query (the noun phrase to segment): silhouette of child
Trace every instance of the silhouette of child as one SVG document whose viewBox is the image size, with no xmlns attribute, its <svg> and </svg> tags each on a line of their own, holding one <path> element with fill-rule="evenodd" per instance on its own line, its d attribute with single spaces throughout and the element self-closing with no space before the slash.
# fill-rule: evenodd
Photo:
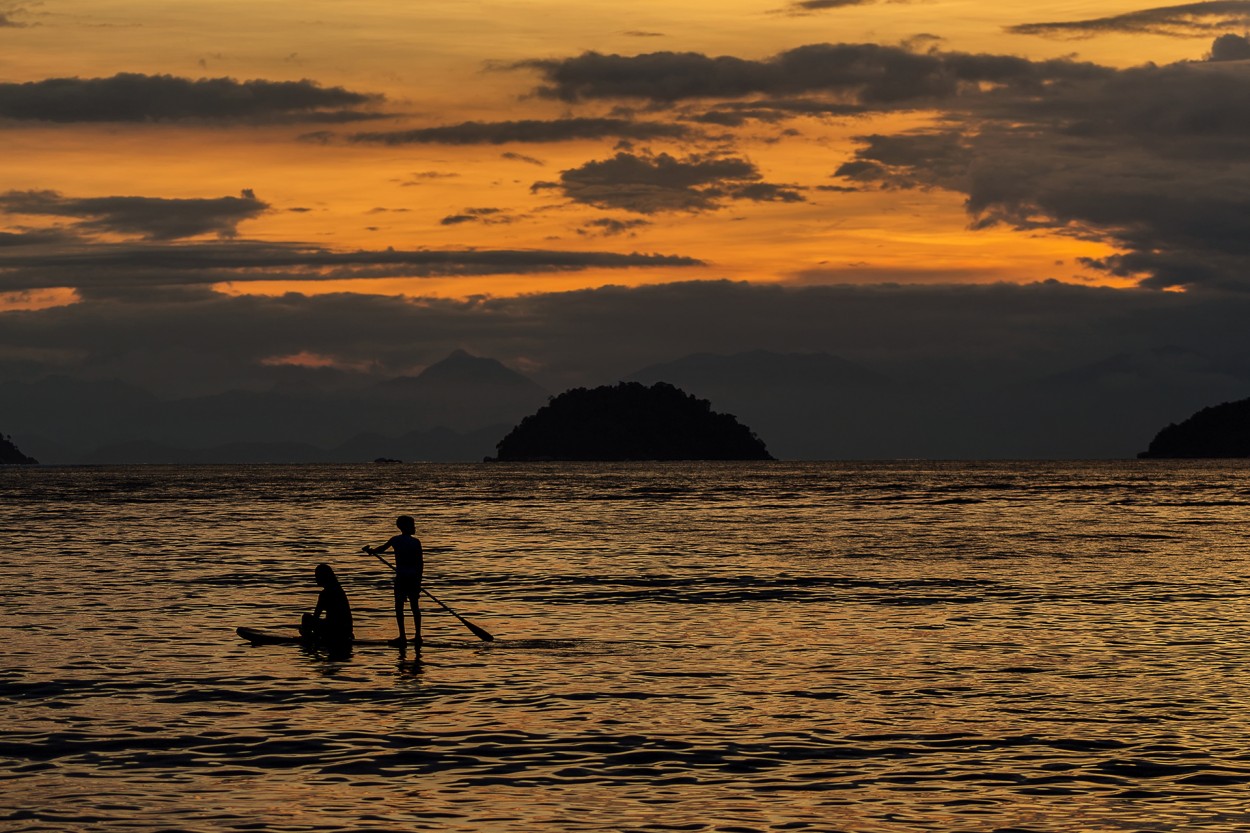
<svg viewBox="0 0 1250 833">
<path fill-rule="evenodd" d="M 391 643 L 403 646 L 407 643 L 404 616 L 404 604 L 406 600 L 411 608 L 414 624 L 414 643 L 419 645 L 421 641 L 421 616 L 418 604 L 423 574 L 423 551 L 421 541 L 415 537 L 415 520 L 410 516 L 404 515 L 397 518 L 396 525 L 401 534 L 392 537 L 382 546 L 376 548 L 364 547 L 365 552 L 374 555 L 393 549 L 395 553 L 395 568 L 394 589 L 395 611 L 398 635 Z"/>
<path fill-rule="evenodd" d="M 313 613 L 304 613 L 299 633 L 305 638 L 319 643 L 333 645 L 350 645 L 354 637 L 351 609 L 346 594 L 332 568 L 324 562 L 315 568 L 315 581 L 322 589 Z"/>
</svg>

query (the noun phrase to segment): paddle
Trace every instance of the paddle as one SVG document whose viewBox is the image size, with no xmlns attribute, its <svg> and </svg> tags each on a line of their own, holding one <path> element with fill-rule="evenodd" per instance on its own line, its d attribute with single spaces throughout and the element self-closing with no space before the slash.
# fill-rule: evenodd
<svg viewBox="0 0 1250 833">
<path fill-rule="evenodd" d="M 480 639 L 487 642 L 494 641 L 494 637 L 484 629 L 470 622 L 435 596 L 422 585 L 421 591 L 443 608 L 450 613 Z M 372 551 L 369 547 L 365 546 L 362 551 L 373 555 L 395 572 L 395 567 L 378 553 Z"/>
</svg>

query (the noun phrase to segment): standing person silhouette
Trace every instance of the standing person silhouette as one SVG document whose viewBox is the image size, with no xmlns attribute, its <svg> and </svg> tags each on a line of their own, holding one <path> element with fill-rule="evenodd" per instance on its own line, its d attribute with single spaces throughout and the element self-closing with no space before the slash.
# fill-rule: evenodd
<svg viewBox="0 0 1250 833">
<path fill-rule="evenodd" d="M 395 558 L 394 597 L 398 636 L 390 642 L 401 647 L 407 644 L 404 616 L 404 602 L 409 602 L 414 622 L 414 644 L 419 646 L 421 642 L 421 616 L 418 602 L 421 589 L 424 561 L 421 541 L 415 537 L 415 520 L 411 516 L 404 515 L 397 517 L 396 524 L 401 534 L 394 536 L 378 548 L 364 547 L 364 551 L 372 555 L 377 555 L 390 549 L 394 550 Z"/>
</svg>

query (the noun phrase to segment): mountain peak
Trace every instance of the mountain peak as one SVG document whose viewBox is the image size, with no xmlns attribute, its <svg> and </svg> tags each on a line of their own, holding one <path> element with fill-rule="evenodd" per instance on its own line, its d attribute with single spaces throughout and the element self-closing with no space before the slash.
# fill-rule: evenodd
<svg viewBox="0 0 1250 833">
<path fill-rule="evenodd" d="M 527 377 L 512 370 L 496 359 L 475 356 L 462 349 L 456 349 L 445 358 L 425 368 L 415 379 L 423 383 L 448 384 L 482 384 L 518 386 L 538 388 L 539 386 Z"/>
</svg>

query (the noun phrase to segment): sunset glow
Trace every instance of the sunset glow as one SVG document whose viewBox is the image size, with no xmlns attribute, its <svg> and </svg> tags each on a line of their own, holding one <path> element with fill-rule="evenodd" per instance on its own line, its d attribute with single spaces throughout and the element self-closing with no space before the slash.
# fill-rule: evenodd
<svg viewBox="0 0 1250 833">
<path fill-rule="evenodd" d="M 837 174 L 870 136 L 921 136 L 945 129 L 956 112 L 969 130 L 969 92 L 950 100 L 900 86 L 902 107 L 867 100 L 859 82 L 831 87 L 815 74 L 807 85 L 783 82 L 776 93 L 761 87 L 649 99 L 642 78 L 622 97 L 583 92 L 562 101 L 543 91 L 582 54 L 618 56 L 624 73 L 632 56 L 670 54 L 754 63 L 817 44 L 879 45 L 892 61 L 946 54 L 1003 55 L 1031 61 L 1087 61 L 1108 69 L 1203 58 L 1212 33 L 1201 25 L 1165 34 L 1114 28 L 1049 36 L 1013 33 L 1014 28 L 1071 17 L 1069 4 L 1034 4 L 1025 15 L 973 2 L 885 3 L 639 3 L 626 21 L 612 11 L 562 3 L 359 4 L 65 2 L 13 7 L 5 14 L 3 81 L 11 92 L 1 173 L 11 191 L 3 206 L 11 235 L 53 230 L 81 241 L 153 237 L 140 225 L 121 230 L 71 204 L 56 213 L 32 213 L 11 199 L 14 193 L 51 190 L 70 202 L 131 196 L 154 201 L 214 199 L 248 190 L 262 203 L 252 215 L 189 229 L 182 241 L 228 239 L 310 244 L 333 250 L 478 248 L 661 253 L 701 261 L 679 279 L 725 278 L 764 282 L 1029 282 L 1047 279 L 1125 287 L 1133 282 L 1087 265 L 1117 253 L 1114 225 L 1095 223 L 1078 239 L 1056 218 L 1043 216 L 1026 228 L 978 228 L 954 182 L 933 179 L 920 190 Z M 256 275 L 256 283 L 219 282 L 221 292 L 356 292 L 464 297 L 554 291 L 608 284 L 643 285 L 677 278 L 662 270 L 498 273 L 469 280 L 415 279 L 378 267 L 363 282 Z M 574 188 L 560 179 L 612 158 L 634 160 L 639 174 L 656 158 L 674 160 L 654 186 L 607 178 Z M 116 111 L 50 109 L 50 78 L 67 88 L 97 78 L 80 105 L 114 95 Z M 248 82 L 276 85 L 255 108 L 230 109 Z M 239 87 L 220 101 L 190 87 L 201 78 Z M 1132 4 L 1108 2 L 1084 11 L 1089 20 L 1135 12 Z M 21 286 L 8 285 L 3 309 L 31 308 Z M 149 111 L 123 107 L 128 95 L 157 96 Z M 144 91 L 159 78 L 183 83 L 183 89 Z M 596 176 L 629 176 L 604 168 Z M 665 176 L 687 177 L 680 188 Z"/>
</svg>

